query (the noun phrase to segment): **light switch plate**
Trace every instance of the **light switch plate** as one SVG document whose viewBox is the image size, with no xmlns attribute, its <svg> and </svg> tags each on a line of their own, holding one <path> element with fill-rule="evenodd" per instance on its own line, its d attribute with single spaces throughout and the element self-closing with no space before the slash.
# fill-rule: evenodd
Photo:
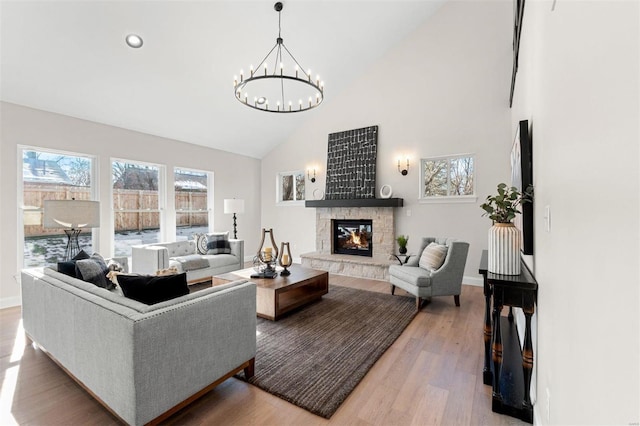
<svg viewBox="0 0 640 426">
<path fill-rule="evenodd" d="M 546 205 L 548 206 L 545 206 L 544 218 L 545 222 L 545 227 L 547 232 L 550 232 L 551 226 L 550 210 L 550 206 Z"/>
</svg>

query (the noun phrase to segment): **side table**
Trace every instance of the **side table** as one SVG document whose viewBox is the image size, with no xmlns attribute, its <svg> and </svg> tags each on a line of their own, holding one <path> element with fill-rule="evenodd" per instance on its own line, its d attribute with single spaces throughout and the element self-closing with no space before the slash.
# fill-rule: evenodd
<svg viewBox="0 0 640 426">
<path fill-rule="evenodd" d="M 488 250 L 483 250 L 478 272 L 483 276 L 485 301 L 485 315 L 484 334 L 485 356 L 483 375 L 484 384 L 493 385 L 492 400 L 492 411 L 505 414 L 533 424 L 533 409 L 530 399 L 530 386 L 534 360 L 534 356 L 531 335 L 531 318 L 534 312 L 537 295 L 538 284 L 523 261 L 520 275 L 507 275 L 495 274 L 488 271 Z M 525 326 L 524 347 L 521 351 L 516 327 L 511 314 L 507 317 L 500 316 L 504 305 L 523 308 L 525 318 Z M 493 310 L 490 309 L 493 301 Z"/>
<path fill-rule="evenodd" d="M 400 265 L 406 264 L 411 256 L 414 256 L 411 254 L 392 254 L 398 261 Z M 404 258 L 404 260 L 400 259 L 403 258 Z"/>
</svg>

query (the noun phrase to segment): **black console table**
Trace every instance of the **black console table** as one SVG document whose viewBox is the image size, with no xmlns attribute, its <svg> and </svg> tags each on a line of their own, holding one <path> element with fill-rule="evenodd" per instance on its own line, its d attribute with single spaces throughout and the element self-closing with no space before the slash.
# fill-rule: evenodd
<svg viewBox="0 0 640 426">
<path fill-rule="evenodd" d="M 485 301 L 485 314 L 484 335 L 485 355 L 483 375 L 484 384 L 493 385 L 492 402 L 492 411 L 505 414 L 533 424 L 533 408 L 530 401 L 530 387 L 534 358 L 531 336 L 531 318 L 534 313 L 538 286 L 536 280 L 522 261 L 520 275 L 502 275 L 488 272 L 488 250 L 483 250 L 478 272 L 483 276 Z M 501 317 L 502 307 L 506 306 L 523 308 L 525 318 L 525 330 L 524 347 L 521 352 L 519 340 L 511 308 L 508 317 Z M 493 310 L 490 309 L 493 301 Z"/>
</svg>

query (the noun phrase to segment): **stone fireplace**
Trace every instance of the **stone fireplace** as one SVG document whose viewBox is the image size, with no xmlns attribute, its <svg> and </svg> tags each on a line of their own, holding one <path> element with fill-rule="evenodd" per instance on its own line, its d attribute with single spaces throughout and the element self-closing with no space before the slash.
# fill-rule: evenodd
<svg viewBox="0 0 640 426">
<path fill-rule="evenodd" d="M 392 263 L 391 256 L 394 252 L 395 240 L 394 207 L 316 207 L 316 252 L 301 254 L 302 265 L 316 269 L 324 270 L 337 274 L 381 280 L 388 280 L 388 266 Z M 348 252 L 335 253 L 334 228 L 337 223 L 352 224 L 346 228 L 362 225 L 364 220 L 371 223 L 370 255 L 361 255 L 360 253 Z"/>
<path fill-rule="evenodd" d="M 337 274 L 381 280 L 389 280 L 388 270 L 395 244 L 394 208 L 403 207 L 403 200 L 399 198 L 375 199 L 378 126 L 371 126 L 362 128 L 328 134 L 326 188 L 324 200 L 305 200 L 305 207 L 316 208 L 316 252 L 301 255 L 302 265 L 315 269 L 325 270 Z"/>
</svg>

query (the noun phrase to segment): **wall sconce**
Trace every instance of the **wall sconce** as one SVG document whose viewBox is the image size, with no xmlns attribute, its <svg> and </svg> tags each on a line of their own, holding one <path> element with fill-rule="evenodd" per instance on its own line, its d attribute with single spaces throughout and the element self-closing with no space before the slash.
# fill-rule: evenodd
<svg viewBox="0 0 640 426">
<path fill-rule="evenodd" d="M 397 168 L 398 166 L 398 171 L 404 176 L 406 176 L 408 174 L 409 164 L 409 159 L 407 156 L 406 161 L 406 167 L 404 168 L 401 167 L 401 161 L 402 160 L 398 159 L 398 163 Z"/>
<path fill-rule="evenodd" d="M 309 180 L 313 183 L 315 183 L 316 179 L 316 168 L 310 169 L 311 168 L 307 169 L 307 175 Z M 313 172 L 313 176 L 311 176 L 311 171 Z"/>
</svg>

